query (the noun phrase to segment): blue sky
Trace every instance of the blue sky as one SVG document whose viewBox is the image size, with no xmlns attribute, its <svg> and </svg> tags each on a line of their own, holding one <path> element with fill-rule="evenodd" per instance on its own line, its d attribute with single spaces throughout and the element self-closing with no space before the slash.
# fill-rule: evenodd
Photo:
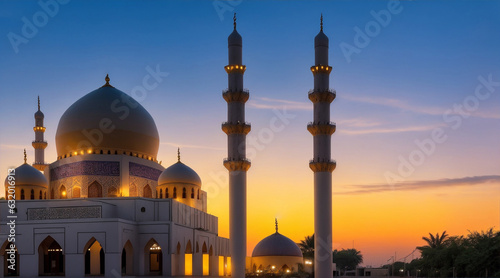
<svg viewBox="0 0 500 278">
<path fill-rule="evenodd" d="M 43 10 L 37 1 L 0 1 L 0 22 L 2 33 L 0 44 L 0 178 L 4 178 L 7 167 L 22 164 L 22 148 L 27 148 L 29 158 L 34 159 L 31 145 L 37 94 L 41 97 L 49 146 L 46 152 L 47 162 L 55 160 L 55 133 L 59 119 L 67 107 L 87 93 L 103 85 L 105 75 L 109 73 L 112 85 L 129 94 L 148 72 L 147 67 L 158 68 L 169 74 L 140 102 L 154 118 L 159 130 L 161 142 L 159 157 L 167 165 L 176 161 L 176 147 L 180 146 L 188 164 L 198 171 L 206 184 L 214 174 L 224 170 L 221 162 L 226 152 L 226 139 L 219 126 L 226 119 L 226 106 L 220 92 L 228 86 L 224 67 L 227 63 L 227 37 L 232 30 L 232 13 L 237 12 L 238 31 L 243 37 L 243 61 L 246 66 L 245 87 L 250 89 L 251 98 L 247 105 L 247 120 L 252 122 L 252 132 L 257 135 L 275 115 L 272 108 L 287 109 L 294 117 L 282 132 L 276 133 L 272 141 L 254 157 L 250 182 L 270 195 L 282 194 L 283 186 L 293 192 L 311 185 L 312 177 L 306 163 L 312 154 L 312 139 L 305 126 L 312 118 L 312 107 L 306 93 L 314 85 L 309 67 L 314 63 L 313 37 L 318 33 L 320 13 L 324 15 L 324 30 L 330 39 L 331 86 L 337 90 L 337 98 L 332 105 L 332 120 L 338 124 L 332 143 L 332 155 L 340 163 L 334 174 L 334 191 L 348 191 L 351 185 L 385 184 L 384 172 L 397 170 L 399 156 L 408 157 L 416 147 L 414 141 L 429 138 L 433 129 L 441 127 L 449 138 L 406 179 L 412 181 L 431 181 L 477 176 L 497 175 L 500 161 L 500 87 L 464 119 L 458 129 L 451 129 L 450 124 L 442 119 L 444 113 L 474 94 L 480 76 L 500 81 L 500 1 L 401 1 L 398 6 L 401 12 L 391 15 L 391 20 L 362 48 L 348 60 L 343 54 L 341 44 L 354 45 L 356 27 L 363 29 L 375 20 L 372 14 L 388 9 L 387 1 L 74 1 L 59 5 L 59 11 L 15 52 L 8 38 L 10 32 L 22 36 L 23 16 L 32 22 L 35 14 Z M 293 213 L 300 210 L 311 212 L 312 208 L 290 192 L 287 196 L 305 207 L 284 209 L 280 202 L 269 208 L 269 215 L 259 211 L 248 219 L 279 216 L 293 223 Z M 216 215 L 223 214 L 227 191 L 223 189 L 209 210 Z M 291 236 L 297 240 L 312 230 L 312 225 L 306 225 Z M 498 224 L 498 218 L 485 221 L 484 228 Z M 498 184 L 484 192 L 500 193 Z M 379 193 L 374 197 L 390 199 L 395 196 Z M 448 201 L 466 197 L 458 193 L 449 197 Z M 224 234 L 227 221 L 221 216 L 221 229 Z M 347 237 L 338 239 L 339 248 L 344 242 L 352 242 Z M 455 233 L 466 233 L 466 227 L 455 228 Z M 260 193 L 249 191 L 250 198 L 257 198 Z M 424 198 L 423 203 L 433 207 L 432 202 Z M 474 200 L 459 199 L 474 206 Z M 228 10 L 218 12 L 216 7 Z M 269 184 L 279 184 L 275 189 Z"/>
</svg>

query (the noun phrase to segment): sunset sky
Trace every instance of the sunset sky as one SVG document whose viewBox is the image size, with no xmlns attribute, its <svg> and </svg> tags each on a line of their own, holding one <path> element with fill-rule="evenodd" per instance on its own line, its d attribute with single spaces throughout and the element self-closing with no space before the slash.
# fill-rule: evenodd
<svg viewBox="0 0 500 278">
<path fill-rule="evenodd" d="M 364 264 L 376 266 L 387 263 L 391 256 L 404 257 L 423 244 L 421 236 L 446 230 L 451 235 L 467 234 L 469 230 L 499 229 L 500 223 L 500 15 L 500 1 L 404 1 L 394 4 L 384 1 L 275 1 L 70 1 L 63 5 L 22 42 L 12 44 L 9 38 L 23 35 L 23 26 L 43 9 L 37 1 L 0 1 L 0 85 L 0 179 L 4 181 L 8 168 L 23 164 L 23 148 L 27 149 L 29 162 L 33 161 L 34 118 L 39 94 L 47 128 L 46 162 L 56 161 L 55 134 L 60 117 L 73 102 L 104 84 L 104 77 L 109 74 L 113 86 L 129 94 L 134 86 L 141 85 L 149 67 L 169 74 L 139 102 L 149 111 L 157 125 L 161 142 L 158 158 L 166 168 L 177 161 L 176 147 L 181 147 L 182 161 L 198 172 L 208 193 L 208 212 L 219 217 L 219 235 L 228 237 L 228 174 L 221 161 L 227 156 L 226 137 L 220 126 L 226 119 L 226 104 L 220 92 L 227 87 L 227 37 L 233 30 L 233 12 L 237 12 L 237 28 L 243 39 L 243 62 L 247 67 L 244 84 L 250 91 L 246 118 L 252 125 L 247 151 L 252 162 L 248 175 L 248 255 L 260 240 L 274 232 L 274 218 L 278 219 L 280 232 L 297 242 L 313 232 L 313 173 L 307 165 L 312 153 L 312 137 L 305 127 L 312 118 L 312 105 L 306 94 L 313 86 L 313 76 L 309 69 L 314 63 L 313 39 L 319 31 L 320 13 L 324 15 L 324 31 L 330 40 L 331 87 L 337 90 L 337 97 L 331 107 L 331 120 L 337 123 L 337 131 L 332 137 L 332 157 L 338 162 L 333 177 L 333 249 L 356 248 L 365 256 Z M 283 124 L 268 137 L 271 122 Z M 378 23 L 381 14 L 391 14 L 382 24 Z"/>
</svg>

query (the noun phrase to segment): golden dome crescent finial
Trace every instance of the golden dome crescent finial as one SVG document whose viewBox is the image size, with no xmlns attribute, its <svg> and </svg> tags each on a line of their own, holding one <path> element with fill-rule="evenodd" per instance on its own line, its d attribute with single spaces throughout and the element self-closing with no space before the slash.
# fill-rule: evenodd
<svg viewBox="0 0 500 278">
<path fill-rule="evenodd" d="M 180 148 L 178 148 L 177 154 L 178 162 L 180 162 Z"/>
<path fill-rule="evenodd" d="M 38 111 L 40 111 L 40 98 L 38 95 Z"/>
<path fill-rule="evenodd" d="M 109 86 L 110 85 L 109 82 L 110 81 L 109 74 L 107 74 L 105 78 L 106 84 L 104 84 Z"/>
<path fill-rule="evenodd" d="M 320 31 L 323 31 L 323 16 L 321 12 L 320 23 L 320 29 L 321 27 Z"/>
<path fill-rule="evenodd" d="M 275 219 L 275 225 L 276 233 L 278 233 L 278 222 L 276 217 Z"/>
<path fill-rule="evenodd" d="M 26 149 L 24 149 L 24 164 L 27 164 L 27 158 Z"/>
</svg>

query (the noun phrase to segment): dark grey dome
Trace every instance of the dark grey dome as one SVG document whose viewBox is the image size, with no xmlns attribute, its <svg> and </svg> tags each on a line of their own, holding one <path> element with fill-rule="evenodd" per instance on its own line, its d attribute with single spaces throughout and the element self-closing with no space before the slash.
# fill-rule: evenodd
<svg viewBox="0 0 500 278">
<path fill-rule="evenodd" d="M 252 257 L 269 256 L 286 256 L 303 257 L 302 253 L 300 249 L 297 244 L 290 239 L 276 232 L 260 241 L 253 250 Z"/>
<path fill-rule="evenodd" d="M 159 136 L 154 120 L 145 108 L 125 93 L 109 85 L 106 85 L 89 93 L 78 100 L 65 111 L 59 122 L 56 135 L 57 155 L 62 156 L 71 152 L 85 152 L 90 148 L 115 150 L 119 152 L 130 152 L 148 156 L 156 160 L 159 144 Z M 102 131 L 103 125 L 106 130 Z"/>
</svg>

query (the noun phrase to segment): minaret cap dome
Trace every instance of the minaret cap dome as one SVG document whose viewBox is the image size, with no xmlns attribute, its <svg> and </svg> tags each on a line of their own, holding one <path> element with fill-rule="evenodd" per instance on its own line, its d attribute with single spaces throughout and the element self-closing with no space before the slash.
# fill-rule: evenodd
<svg viewBox="0 0 500 278">
<path fill-rule="evenodd" d="M 48 182 L 45 176 L 38 170 L 30 165 L 25 163 L 15 169 L 15 186 L 37 186 L 45 188 L 48 188 Z M 9 181 L 7 176 L 4 184 L 6 189 L 9 185 Z"/>
<path fill-rule="evenodd" d="M 228 45 L 230 46 L 235 45 L 242 46 L 242 38 L 240 34 L 238 33 L 236 29 L 234 29 L 234 31 L 229 35 L 228 40 Z"/>
<path fill-rule="evenodd" d="M 183 163 L 179 161 L 164 170 L 161 174 L 158 179 L 158 185 L 175 184 L 189 184 L 199 186 L 201 187 L 201 180 L 198 174 L 191 168 Z"/>
<path fill-rule="evenodd" d="M 39 110 L 37 111 L 36 111 L 34 115 L 35 119 L 42 119 L 44 118 L 44 114 Z"/>
<path fill-rule="evenodd" d="M 315 46 L 324 46 L 328 47 L 329 45 L 329 41 L 328 37 L 324 34 L 322 30 L 321 30 L 315 38 L 314 40 Z"/>
</svg>

